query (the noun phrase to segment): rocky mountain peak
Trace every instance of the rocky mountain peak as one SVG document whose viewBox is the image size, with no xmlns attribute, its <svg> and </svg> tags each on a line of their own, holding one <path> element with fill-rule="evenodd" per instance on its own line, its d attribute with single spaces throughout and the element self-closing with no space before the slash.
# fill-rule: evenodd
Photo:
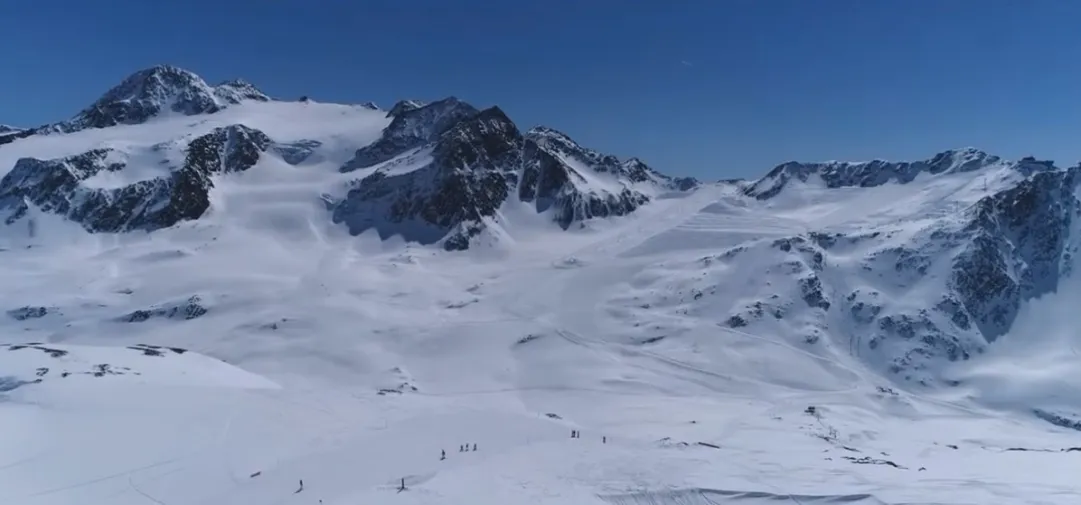
<svg viewBox="0 0 1081 505">
<path fill-rule="evenodd" d="M 119 125 L 140 124 L 155 116 L 165 113 L 192 115 L 214 113 L 226 106 L 247 100 L 268 101 L 269 97 L 247 82 L 240 80 L 227 81 L 216 87 L 209 86 L 201 77 L 190 71 L 170 65 L 160 65 L 135 72 L 109 90 L 90 106 L 68 121 L 60 123 L 43 131 L 54 130 L 71 132 L 89 128 L 104 128 Z"/>
<path fill-rule="evenodd" d="M 23 129 L 3 124 L 0 124 L 0 134 L 14 133 L 22 130 Z"/>
<path fill-rule="evenodd" d="M 129 163 L 130 153 L 112 149 L 95 149 L 76 155 L 53 159 L 21 158 L 0 181 L 0 213 L 9 225 L 25 217 L 32 206 L 49 213 L 58 214 L 80 224 L 89 232 L 122 232 L 136 230 L 151 231 L 201 217 L 210 207 L 209 193 L 214 186 L 212 177 L 227 173 L 244 171 L 253 167 L 271 144 L 271 140 L 261 131 L 237 124 L 218 128 L 193 139 L 187 147 L 183 164 L 178 167 L 172 167 L 160 176 L 117 187 L 101 188 L 85 183 L 98 174 L 124 170 Z M 143 164 L 147 156 L 167 147 L 156 146 L 138 156 Z"/>
<path fill-rule="evenodd" d="M 449 97 L 417 108 L 402 107 L 377 141 L 356 151 L 354 158 L 340 168 L 343 173 L 371 167 L 390 160 L 408 150 L 418 148 L 433 141 L 461 121 L 476 115 L 479 111 L 471 105 L 454 97 Z M 399 109 L 400 102 L 394 109 Z"/>
<path fill-rule="evenodd" d="M 425 243 L 441 243 L 446 250 L 468 249 L 470 240 L 485 229 L 484 221 L 493 216 L 506 199 L 520 163 L 521 135 L 514 123 L 497 106 L 476 112 L 474 108 L 452 98 L 402 113 L 384 131 L 383 137 L 374 144 L 378 150 L 358 150 L 357 158 L 368 156 L 366 163 L 379 159 L 389 162 L 361 180 L 333 210 L 333 221 L 345 224 L 354 235 L 374 228 L 382 237 L 399 234 L 407 240 Z M 422 157 L 409 152 L 420 147 L 430 151 L 430 157 Z"/>
<path fill-rule="evenodd" d="M 580 145 L 564 133 L 546 126 L 535 126 L 525 134 L 526 141 L 535 144 L 538 148 L 559 156 L 572 156 L 580 161 L 594 165 L 597 170 L 603 172 L 621 172 L 622 164 L 618 158 L 612 155 L 603 154 Z"/>
<path fill-rule="evenodd" d="M 480 146 L 468 146 L 490 151 L 518 148 L 522 140 L 522 136 L 514 122 L 509 119 L 503 109 L 497 107 L 488 107 L 469 118 L 458 122 L 451 129 L 440 135 L 440 146 L 459 144 L 464 148 L 468 144 L 480 143 Z"/>
<path fill-rule="evenodd" d="M 214 95 L 223 102 L 230 104 L 236 104 L 246 100 L 265 102 L 271 100 L 269 96 L 264 93 L 252 84 L 242 79 L 231 79 L 223 82 L 214 87 Z"/>
<path fill-rule="evenodd" d="M 953 173 L 977 170 L 1001 161 L 1001 158 L 972 147 L 961 148 L 963 149 L 948 150 L 937 154 L 927 161 L 930 173 Z"/>
<path fill-rule="evenodd" d="M 543 142 L 549 140 L 559 143 L 577 146 L 577 143 L 572 140 L 569 136 L 560 131 L 550 127 L 542 125 L 538 125 L 529 129 L 526 133 L 526 137 L 530 138 L 537 142 Z"/>
<path fill-rule="evenodd" d="M 394 105 L 388 112 L 386 117 L 394 117 L 410 111 L 424 107 L 428 103 L 418 100 L 401 100 Z"/>
</svg>

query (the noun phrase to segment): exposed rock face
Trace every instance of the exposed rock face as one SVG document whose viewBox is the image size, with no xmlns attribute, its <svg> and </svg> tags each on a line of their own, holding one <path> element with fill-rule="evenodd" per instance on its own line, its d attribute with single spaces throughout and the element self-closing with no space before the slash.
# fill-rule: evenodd
<svg viewBox="0 0 1081 505">
<path fill-rule="evenodd" d="M 3 133 L 0 133 L 0 146 L 14 142 L 21 139 L 29 137 L 37 133 L 40 130 L 34 129 L 23 130 L 11 131 Z"/>
<path fill-rule="evenodd" d="M 388 112 L 387 117 L 395 117 L 407 112 L 426 106 L 426 102 L 415 100 L 403 100 L 396 103 Z"/>
<path fill-rule="evenodd" d="M 440 136 L 460 122 L 477 114 L 477 110 L 473 106 L 452 97 L 421 107 L 414 108 L 394 106 L 397 111 L 392 110 L 393 121 L 385 128 L 382 136 L 375 142 L 357 151 L 353 159 L 341 167 L 342 173 L 370 167 L 387 161 L 407 151 L 438 140 Z"/>
<path fill-rule="evenodd" d="M 15 166 L 0 182 L 0 209 L 7 212 L 6 223 L 11 224 L 25 215 L 31 205 L 47 212 L 63 215 L 92 232 L 117 232 L 165 228 L 184 220 L 199 219 L 209 207 L 209 192 L 213 185 L 211 175 L 250 169 L 271 143 L 264 133 L 239 125 L 233 125 L 217 129 L 192 141 L 188 147 L 184 166 L 170 170 L 169 175 L 109 189 L 87 187 L 83 182 L 100 173 L 122 170 L 128 160 L 123 153 L 107 149 L 97 149 L 78 155 L 52 160 L 20 159 Z"/>
<path fill-rule="evenodd" d="M 379 140 L 357 152 L 355 158 L 341 168 L 342 173 L 375 167 L 375 171 L 360 180 L 342 203 L 332 204 L 334 221 L 347 224 L 353 234 L 376 228 L 382 236 L 400 234 L 406 239 L 427 243 L 441 242 L 446 249 L 465 249 L 486 227 L 485 219 L 498 219 L 498 210 L 510 196 L 533 205 L 538 212 L 550 212 L 554 221 L 564 228 L 592 218 L 625 215 L 651 200 L 645 189 L 675 191 L 691 189 L 698 184 L 694 179 L 674 179 L 658 173 L 636 158 L 625 161 L 579 146 L 564 134 L 541 126 L 523 135 L 502 111 L 495 107 L 478 112 L 473 107 L 452 97 L 426 105 L 402 101 L 387 115 L 394 118 Z"/>
<path fill-rule="evenodd" d="M 270 138 L 260 131 L 241 125 L 233 125 L 223 128 L 217 128 L 207 134 L 193 140 L 188 147 L 185 167 L 193 168 L 208 175 L 244 171 L 252 167 L 271 144 Z"/>
<path fill-rule="evenodd" d="M 213 88 L 213 93 L 218 99 L 219 103 L 230 104 L 237 104 L 247 101 L 252 101 L 265 102 L 270 101 L 270 97 L 250 83 L 241 79 L 233 79 L 221 83 Z"/>
<path fill-rule="evenodd" d="M 521 183 L 518 188 L 518 196 L 522 201 L 534 203 L 539 213 L 555 208 L 554 219 L 565 230 L 573 223 L 595 218 L 626 215 L 650 201 L 650 197 L 628 185 L 616 184 L 606 186 L 588 177 L 590 173 L 607 174 L 632 183 L 655 182 L 665 185 L 693 188 L 696 184 L 693 180 L 675 182 L 670 178 L 660 175 L 636 158 L 622 162 L 614 156 L 602 154 L 579 145 L 562 133 L 548 127 L 536 127 L 525 134 Z"/>
<path fill-rule="evenodd" d="M 9 310 L 6 312 L 8 316 L 16 320 L 21 321 L 32 319 L 38 319 L 44 317 L 49 313 L 49 309 L 47 307 L 39 306 L 25 306 L 15 309 Z"/>
<path fill-rule="evenodd" d="M 354 235 L 375 227 L 383 236 L 399 232 L 408 240 L 432 243 L 445 238 L 444 247 L 451 250 L 463 249 L 468 246 L 468 240 L 483 228 L 482 219 L 493 216 L 507 196 L 513 175 L 510 170 L 517 166 L 521 136 L 518 130 L 500 109 L 493 107 L 455 125 L 441 135 L 432 147 L 431 162 L 416 170 L 393 175 L 394 167 L 378 170 L 365 178 L 359 184 L 333 212 L 334 222 L 344 222 Z"/>
<path fill-rule="evenodd" d="M 969 212 L 967 224 L 962 232 L 970 239 L 955 261 L 950 285 L 957 293 L 959 301 L 974 317 L 976 326 L 989 342 L 1006 333 L 1016 316 L 1022 302 L 1055 291 L 1063 274 L 1062 267 L 1074 253 L 1069 246 L 1070 232 L 1080 208 L 1074 193 L 1080 182 L 1081 167 L 1074 167 L 1067 170 L 1036 173 L 1010 189 L 981 199 Z"/>
<path fill-rule="evenodd" d="M 138 323 L 157 318 L 187 320 L 196 319 L 206 314 L 208 310 L 203 304 L 201 298 L 197 295 L 193 295 L 186 300 L 179 302 L 175 302 L 153 307 L 143 310 L 136 310 L 119 318 L 120 322 Z"/>
<path fill-rule="evenodd" d="M 197 75 L 186 70 L 170 66 L 156 66 L 135 73 L 107 92 L 93 104 L 68 121 L 54 125 L 54 129 L 65 132 L 72 132 L 89 128 L 104 128 L 120 125 L 140 124 L 157 115 L 167 112 L 186 115 L 208 114 L 216 112 L 226 106 L 246 100 L 267 101 L 268 97 L 250 84 L 240 80 L 228 81 L 216 87 L 211 87 Z"/>
</svg>

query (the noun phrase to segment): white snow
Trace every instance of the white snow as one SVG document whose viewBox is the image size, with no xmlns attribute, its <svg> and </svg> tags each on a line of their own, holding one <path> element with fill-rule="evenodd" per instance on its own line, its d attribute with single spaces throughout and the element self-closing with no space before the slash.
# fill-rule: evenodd
<svg viewBox="0 0 1081 505">
<path fill-rule="evenodd" d="M 319 140 L 318 163 L 294 167 L 273 159 L 216 181 L 213 212 L 199 221 L 148 234 L 86 235 L 79 227 L 39 214 L 33 237 L 19 226 L 0 231 L 0 310 L 45 307 L 40 317 L 0 316 L 0 341 L 68 351 L 59 358 L 33 346 L 0 354 L 0 503 L 22 505 L 125 504 L 505 504 L 936 503 L 1078 503 L 1077 469 L 1081 434 L 1039 420 L 1024 408 L 1031 401 L 1067 413 L 1079 408 L 1077 352 L 1069 312 L 1081 292 L 1075 281 L 1029 306 L 1012 332 L 986 354 L 946 371 L 965 382 L 964 388 L 902 388 L 884 375 L 878 358 L 855 353 L 835 320 L 820 344 L 807 344 L 805 331 L 819 323 L 805 310 L 747 331 L 718 327 L 730 310 L 774 292 L 790 296 L 780 254 L 765 244 L 810 230 L 894 227 L 896 242 L 915 233 L 912 223 L 951 216 L 982 191 L 984 174 L 959 174 L 876 188 L 788 191 L 766 204 L 742 197 L 730 185 L 707 186 L 678 198 L 659 199 L 632 214 L 568 233 L 511 205 L 500 211 L 504 247 L 453 254 L 368 235 L 352 237 L 331 222 L 318 197 L 366 174 L 336 172 L 357 148 L 374 140 L 389 120 L 380 112 L 326 103 L 244 103 L 204 117 L 171 117 L 144 125 L 35 137 L 0 147 L 0 168 L 24 156 L 55 158 L 110 144 L 136 161 L 153 145 L 173 142 L 181 154 L 186 141 L 215 127 L 238 123 L 263 130 L 276 141 Z M 141 322 L 125 322 L 133 311 L 176 306 L 195 294 L 208 311 L 199 318 L 153 317 Z M 898 304 L 933 295 L 937 285 L 928 281 L 882 293 Z M 835 272 L 859 272 L 856 249 L 832 258 Z M 102 365 L 129 373 L 56 375 Z M 740 247 L 751 251 L 736 263 L 710 259 Z M 137 344 L 184 348 L 148 357 Z M 855 286 L 867 279 L 838 273 L 831 283 Z M 846 457 L 895 462 L 902 467 L 850 461 Z M 716 293 L 695 300 L 692 288 Z"/>
</svg>

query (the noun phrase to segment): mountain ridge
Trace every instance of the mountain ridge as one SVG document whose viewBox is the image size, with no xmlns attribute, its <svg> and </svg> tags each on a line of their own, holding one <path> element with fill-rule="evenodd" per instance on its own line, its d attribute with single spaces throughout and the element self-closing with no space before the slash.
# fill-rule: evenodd
<svg viewBox="0 0 1081 505">
<path fill-rule="evenodd" d="M 791 161 L 778 165 L 744 189 L 745 195 L 761 200 L 772 199 L 793 182 L 806 183 L 815 177 L 828 188 L 853 187 L 875 187 L 891 182 L 902 184 L 910 182 L 922 174 L 937 175 L 980 171 L 991 167 L 1009 165 L 1026 175 L 1036 171 L 1054 169 L 1053 162 L 1038 160 L 1031 156 L 1012 162 L 972 147 L 942 151 L 925 160 L 911 161 L 890 161 L 879 159 L 861 162 L 843 161 L 811 162 Z"/>
<path fill-rule="evenodd" d="M 358 145 L 352 158 L 337 168 L 345 176 L 360 171 L 347 194 L 323 200 L 336 202 L 329 219 L 346 225 L 352 233 L 362 233 L 378 223 L 380 236 L 400 235 L 427 244 L 439 242 L 448 250 L 467 249 L 472 238 L 499 222 L 498 209 L 511 199 L 532 202 L 537 213 L 551 212 L 553 221 L 566 230 L 573 222 L 626 215 L 650 201 L 656 191 L 691 191 L 699 184 L 695 179 L 664 176 L 636 158 L 624 161 L 584 148 L 551 128 L 537 126 L 525 134 L 497 107 L 481 110 L 453 96 L 435 101 L 401 100 L 384 114 L 389 121 L 375 141 Z M 189 160 L 172 166 L 158 189 L 128 189 L 122 194 L 79 190 L 82 178 L 57 175 L 67 182 L 29 178 L 23 173 L 32 167 L 71 175 L 70 163 L 96 163 L 76 152 L 68 157 L 19 161 L 20 171 L 1 182 L 9 224 L 26 214 L 27 205 L 44 205 L 43 209 L 82 223 L 89 232 L 116 232 L 172 226 L 184 220 L 198 220 L 209 208 L 214 177 L 248 169 L 232 166 L 234 158 L 221 157 L 222 169 L 191 169 Z M 2 137 L 10 143 L 40 135 L 71 134 L 120 126 L 143 128 L 173 118 L 189 117 L 201 121 L 221 117 L 223 111 L 286 103 L 273 99 L 245 80 L 234 79 L 212 86 L 192 71 L 161 64 L 131 74 L 69 120 Z M 323 148 L 321 139 L 275 139 L 240 120 L 227 126 L 231 135 L 242 128 L 262 139 L 247 151 L 252 158 L 280 159 L 290 165 L 303 164 Z M 402 157 L 420 149 L 435 155 L 438 168 L 410 167 L 412 184 L 398 183 L 407 164 Z M 134 215 L 141 208 L 168 208 L 181 202 L 192 210 L 169 210 L 166 214 L 184 219 L 163 218 L 144 222 Z M 539 147 L 544 136 L 561 138 L 560 155 L 542 163 L 523 159 L 523 155 L 549 156 L 553 150 Z M 179 140 L 171 149 L 191 151 L 198 138 L 163 139 L 161 146 Z M 89 215 L 122 212 L 107 225 L 85 222 Z M 397 192 L 384 206 L 360 204 L 389 192 Z M 73 199 L 100 209 L 72 211 Z M 383 113 L 374 106 L 360 105 L 354 113 Z M 564 181 L 554 186 L 533 187 L 540 179 Z M 121 171 L 123 165 L 98 166 L 95 170 Z M 357 216 L 359 207 L 382 215 Z M 176 174 L 199 174 L 181 183 Z M 297 106 L 314 107 L 316 102 L 300 100 Z M 123 212 L 116 205 L 117 198 L 127 201 Z M 50 204 L 49 193 L 65 195 Z M 590 184 L 597 181 L 594 172 L 601 174 L 604 184 Z M 572 157 L 586 163 L 570 167 Z M 183 186 L 186 198 L 174 195 Z M 417 177 L 432 179 L 422 185 Z M 481 167 L 477 162 L 501 165 Z M 140 226 L 118 225 L 138 221 Z M 410 229 L 427 229 L 423 234 Z"/>
</svg>

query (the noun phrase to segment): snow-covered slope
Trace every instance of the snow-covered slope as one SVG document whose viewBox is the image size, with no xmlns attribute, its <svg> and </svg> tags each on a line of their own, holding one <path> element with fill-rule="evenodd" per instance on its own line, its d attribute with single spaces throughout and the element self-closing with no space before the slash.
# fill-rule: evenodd
<svg viewBox="0 0 1081 505">
<path fill-rule="evenodd" d="M 146 113 L 111 125 L 24 130 L 0 151 L 0 471 L 0 503 L 39 505 L 164 503 L 297 504 L 408 503 L 693 504 L 820 503 L 1075 503 L 1081 417 L 1081 377 L 1071 308 L 1081 296 L 1076 270 L 1078 171 L 1031 159 L 1008 161 L 970 149 L 951 151 L 919 163 L 785 164 L 759 180 L 702 184 L 661 174 L 639 161 L 594 152 L 549 127 L 521 129 L 497 107 L 479 109 L 455 99 L 401 102 L 386 112 L 368 106 L 262 99 L 243 84 L 210 87 L 178 70 L 156 70 L 120 95 Z"/>
</svg>

